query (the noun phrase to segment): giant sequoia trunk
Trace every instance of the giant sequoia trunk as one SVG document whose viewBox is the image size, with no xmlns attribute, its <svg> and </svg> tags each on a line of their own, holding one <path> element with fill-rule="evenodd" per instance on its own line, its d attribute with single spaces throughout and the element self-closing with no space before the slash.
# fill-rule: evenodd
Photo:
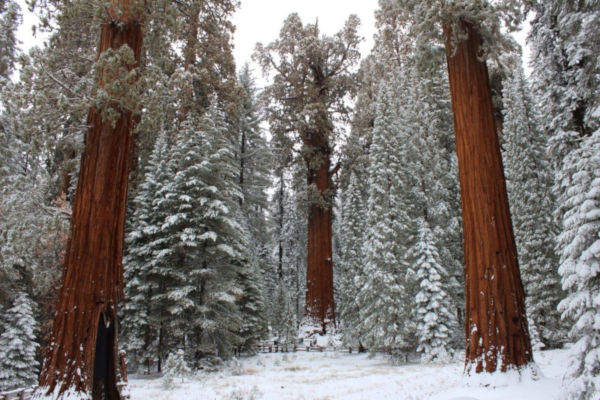
<svg viewBox="0 0 600 400">
<path fill-rule="evenodd" d="M 466 372 L 489 372 L 522 366 L 532 361 L 532 354 L 524 303 L 524 291 L 521 281 L 513 232 L 510 216 L 499 144 L 494 122 L 494 114 L 486 64 L 477 58 L 481 42 L 479 34 L 471 25 L 463 23 L 461 27 L 468 33 L 468 39 L 461 41 L 454 50 L 450 43 L 451 32 L 449 27 L 445 27 L 447 60 L 454 120 L 461 192 L 464 239 L 466 310 L 465 332 L 466 336 Z"/>
<path fill-rule="evenodd" d="M 309 192 L 316 189 L 317 193 L 310 193 L 309 198 L 308 233 L 307 258 L 307 287 L 305 309 L 305 323 L 320 328 L 322 333 L 326 333 L 329 326 L 335 326 L 333 290 L 332 233 L 331 189 L 330 150 L 327 133 L 312 134 L 309 144 L 311 154 L 307 159 Z"/>
<path fill-rule="evenodd" d="M 117 382 L 125 380 L 123 366 L 118 357 L 116 308 L 118 301 L 122 299 L 123 276 L 122 271 L 122 254 L 126 198 L 133 140 L 132 130 L 134 124 L 131 111 L 122 111 L 117 121 L 104 120 L 97 109 L 93 107 L 88 112 L 88 125 L 71 222 L 71 236 L 68 243 L 62 287 L 60 291 L 50 344 L 47 348 L 36 398 L 43 398 L 46 394 L 52 398 L 66 397 L 68 393 L 75 393 L 81 399 L 121 399 Z M 134 11 L 133 0 L 112 0 L 113 7 L 109 10 L 107 19 L 102 27 L 98 55 L 110 48 L 117 49 L 126 44 L 134 51 L 135 59 L 139 61 L 142 39 L 142 29 L 138 12 Z"/>
</svg>

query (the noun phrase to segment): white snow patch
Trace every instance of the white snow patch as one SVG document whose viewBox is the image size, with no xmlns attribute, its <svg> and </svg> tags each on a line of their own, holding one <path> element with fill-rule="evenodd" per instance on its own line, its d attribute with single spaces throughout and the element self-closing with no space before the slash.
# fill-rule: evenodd
<svg viewBox="0 0 600 400">
<path fill-rule="evenodd" d="M 130 379 L 131 400 L 151 399 L 156 400 L 236 399 L 293 400 L 333 399 L 356 400 L 362 399 L 375 400 L 397 399 L 410 400 L 503 400 L 508 399 L 551 400 L 560 398 L 562 376 L 568 364 L 567 350 L 535 352 L 536 363 L 542 371 L 536 380 L 524 377 L 508 379 L 503 378 L 485 387 L 465 383 L 462 362 L 444 365 L 409 364 L 393 366 L 388 356 L 378 355 L 371 358 L 367 355 L 342 353 L 330 351 L 262 354 L 232 362 L 228 368 L 216 373 L 200 372 L 187 382 L 169 391 L 162 388 L 162 379 Z"/>
</svg>

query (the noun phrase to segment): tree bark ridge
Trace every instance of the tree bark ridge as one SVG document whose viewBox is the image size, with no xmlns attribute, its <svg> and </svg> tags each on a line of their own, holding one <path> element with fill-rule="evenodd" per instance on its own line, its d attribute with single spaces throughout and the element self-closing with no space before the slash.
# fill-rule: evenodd
<svg viewBox="0 0 600 400">
<path fill-rule="evenodd" d="M 486 64 L 478 59 L 481 39 L 477 31 L 469 23 L 461 23 L 459 27 L 467 32 L 468 38 L 460 42 L 454 50 L 450 43 L 451 27 L 445 26 L 447 60 L 455 130 L 460 182 L 464 237 L 466 311 L 465 327 L 466 343 L 466 372 L 483 372 L 505 371 L 510 367 L 521 367 L 533 361 L 524 303 L 524 291 L 521 281 L 513 230 L 511 222 L 499 144 L 495 126 L 490 86 Z"/>
<path fill-rule="evenodd" d="M 123 282 L 122 257 L 126 198 L 133 143 L 133 130 L 135 122 L 132 111 L 123 109 L 116 123 L 103 119 L 99 109 L 91 106 L 87 120 L 88 126 L 71 220 L 71 236 L 68 243 L 63 276 L 63 284 L 60 290 L 50 343 L 47 349 L 36 396 L 41 399 L 46 396 L 60 398 L 74 392 L 83 399 L 121 399 L 117 387 L 117 381 L 125 378 L 117 348 L 117 325 L 116 312 L 117 304 L 122 298 Z M 135 58 L 139 63 L 142 40 L 142 30 L 140 18 L 131 0 L 113 1 L 107 19 L 103 24 L 98 49 L 98 58 L 104 51 L 127 45 L 133 50 Z M 104 360 L 100 371 L 93 367 L 100 357 Z M 96 348 L 105 348 L 108 354 L 96 355 Z"/>
</svg>

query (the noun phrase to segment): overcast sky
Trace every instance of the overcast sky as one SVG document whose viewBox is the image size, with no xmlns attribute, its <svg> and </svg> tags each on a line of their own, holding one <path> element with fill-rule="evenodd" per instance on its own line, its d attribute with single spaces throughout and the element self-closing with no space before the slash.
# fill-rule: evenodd
<svg viewBox="0 0 600 400">
<path fill-rule="evenodd" d="M 233 19 L 236 29 L 234 40 L 234 56 L 238 67 L 251 60 L 251 56 L 257 42 L 268 43 L 277 38 L 285 18 L 292 12 L 297 12 L 304 23 L 313 23 L 318 19 L 321 32 L 327 34 L 333 34 L 341 29 L 350 14 L 357 14 L 362 22 L 358 33 L 365 38 L 360 48 L 362 56 L 367 55 L 373 44 L 373 35 L 375 31 L 375 25 L 374 12 L 377 7 L 377 0 L 241 0 L 241 5 L 235 14 Z M 19 39 L 22 43 L 21 47 L 24 51 L 36 44 L 40 44 L 44 38 L 33 38 L 30 27 L 37 22 L 37 18 L 28 12 L 23 0 L 17 0 L 21 7 L 24 15 L 23 22 L 18 32 Z M 518 36 L 519 42 L 523 44 L 525 33 Z M 259 71 L 255 71 L 255 75 L 260 75 Z"/>
<path fill-rule="evenodd" d="M 364 57 L 371 49 L 373 42 L 372 38 L 375 31 L 375 24 L 374 13 L 377 6 L 377 0 L 242 0 L 241 5 L 234 17 L 234 23 L 236 27 L 234 42 L 234 55 L 238 66 L 250 61 L 256 42 L 266 44 L 277 38 L 285 18 L 292 12 L 298 12 L 304 24 L 313 23 L 318 19 L 320 29 L 322 33 L 331 35 L 340 30 L 350 14 L 357 14 L 362 22 L 358 33 L 366 39 L 361 46 L 361 53 Z"/>
<path fill-rule="evenodd" d="M 278 37 L 284 19 L 292 12 L 297 12 L 304 23 L 314 23 L 318 19 L 321 33 L 332 34 L 341 29 L 350 14 L 355 14 L 360 17 L 361 25 L 359 32 L 366 39 L 361 46 L 361 54 L 366 55 L 372 46 L 372 37 L 375 30 L 374 23 L 374 12 L 377 6 L 377 0 L 241 0 L 241 5 L 233 17 L 236 28 L 234 39 L 234 53 L 236 64 L 240 66 L 249 61 L 257 42 L 269 43 Z M 18 36 L 22 43 L 21 49 L 26 50 L 34 45 L 42 42 L 43 38 L 33 38 L 31 31 L 31 25 L 37 22 L 37 18 L 28 12 L 23 0 L 17 0 L 21 6 L 24 16 L 24 20 L 18 32 Z"/>
</svg>

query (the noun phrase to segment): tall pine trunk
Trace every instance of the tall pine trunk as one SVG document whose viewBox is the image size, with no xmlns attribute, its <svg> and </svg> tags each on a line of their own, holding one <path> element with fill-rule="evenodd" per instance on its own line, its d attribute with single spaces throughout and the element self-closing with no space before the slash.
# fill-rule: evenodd
<svg viewBox="0 0 600 400">
<path fill-rule="evenodd" d="M 117 383 L 125 379 L 123 367 L 119 359 L 117 345 L 117 304 L 122 298 L 123 281 L 122 260 L 126 198 L 133 140 L 134 119 L 131 111 L 121 111 L 117 121 L 103 120 L 99 110 L 93 107 L 89 110 L 87 122 L 89 126 L 85 141 L 85 150 L 82 157 L 71 222 L 71 236 L 68 243 L 62 287 L 59 295 L 50 344 L 47 348 L 36 397 L 62 398 L 73 392 L 83 399 L 121 399 Z M 112 0 L 112 6 L 103 25 L 98 50 L 98 56 L 110 48 L 117 49 L 127 44 L 134 51 L 135 59 L 139 62 L 142 40 L 142 30 L 140 17 L 133 0 Z"/>
<path fill-rule="evenodd" d="M 320 326 L 322 333 L 326 333 L 328 328 L 335 325 L 333 289 L 332 237 L 331 183 L 330 160 L 330 150 L 327 135 L 321 133 L 313 135 L 311 144 L 312 156 L 307 160 L 309 192 L 316 189 L 316 196 L 309 194 L 308 236 L 307 255 L 307 285 L 305 309 L 305 320 L 314 326 Z"/>
<path fill-rule="evenodd" d="M 468 39 L 461 41 L 454 50 L 450 43 L 451 29 L 445 26 L 447 61 L 454 120 L 461 192 L 464 239 L 466 309 L 465 327 L 466 343 L 466 372 L 490 372 L 523 366 L 532 361 L 532 353 L 525 311 L 523 286 L 521 280 L 513 231 L 510 216 L 499 144 L 495 126 L 490 87 L 486 64 L 478 59 L 481 39 L 478 33 L 470 24 L 462 23 L 461 27 L 468 35 Z"/>
</svg>

